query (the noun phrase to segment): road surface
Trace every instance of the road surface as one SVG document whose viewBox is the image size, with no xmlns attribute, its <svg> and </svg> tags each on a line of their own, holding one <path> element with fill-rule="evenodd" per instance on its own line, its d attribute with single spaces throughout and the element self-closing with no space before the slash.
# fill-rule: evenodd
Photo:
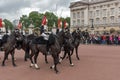
<svg viewBox="0 0 120 80">
<path fill-rule="evenodd" d="M 15 55 L 17 67 L 13 67 L 11 61 L 11 56 L 9 56 L 9 60 L 6 61 L 6 66 L 4 67 L 0 66 L 0 80 L 120 80 L 120 46 L 115 46 L 97 45 L 80 45 L 79 48 L 79 53 L 80 61 L 77 60 L 74 53 L 73 57 L 72 55 L 72 60 L 74 64 L 74 67 L 71 67 L 69 64 L 69 63 L 68 59 L 63 60 L 62 63 L 58 65 L 58 69 L 60 72 L 61 73 L 57 74 L 54 72 L 55 71 L 48 68 L 53 64 L 53 60 L 52 60 L 51 56 L 48 56 L 48 58 L 49 64 L 46 64 L 44 60 L 44 56 L 40 53 L 40 54 L 38 58 L 38 64 L 40 67 L 40 69 L 38 70 L 29 67 L 30 63 L 30 61 L 26 62 L 25 63 L 23 58 L 24 56 L 24 51 L 20 50 L 16 50 Z M 2 52 L 0 52 L 0 58 L 1 56 L 0 63 L 0 65 L 3 59 L 4 53 Z"/>
</svg>

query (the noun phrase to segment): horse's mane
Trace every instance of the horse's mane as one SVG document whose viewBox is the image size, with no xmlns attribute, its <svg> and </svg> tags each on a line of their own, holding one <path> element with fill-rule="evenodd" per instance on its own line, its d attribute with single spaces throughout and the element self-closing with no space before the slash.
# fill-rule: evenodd
<svg viewBox="0 0 120 80">
<path fill-rule="evenodd" d="M 9 35 L 8 39 L 15 39 L 15 32 L 13 32 Z"/>
<path fill-rule="evenodd" d="M 40 37 L 35 37 L 32 41 L 32 43 L 37 44 L 46 44 L 47 43 L 46 39 L 45 41 L 43 36 L 38 36 Z"/>
<path fill-rule="evenodd" d="M 8 39 L 9 35 L 5 34 L 2 38 L 2 43 L 6 43 Z"/>
<path fill-rule="evenodd" d="M 57 36 L 51 33 L 49 36 L 49 40 L 48 38 L 49 42 L 49 45 L 51 45 L 55 43 L 55 39 L 57 39 Z"/>
</svg>

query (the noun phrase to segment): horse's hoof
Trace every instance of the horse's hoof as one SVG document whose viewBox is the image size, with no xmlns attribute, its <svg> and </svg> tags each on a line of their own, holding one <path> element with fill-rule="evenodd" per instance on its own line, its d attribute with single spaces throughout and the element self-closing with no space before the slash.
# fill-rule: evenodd
<svg viewBox="0 0 120 80">
<path fill-rule="evenodd" d="M 65 58 L 68 59 L 68 57 Z"/>
<path fill-rule="evenodd" d="M 56 74 L 59 74 L 61 72 L 57 71 L 56 70 Z"/>
<path fill-rule="evenodd" d="M 32 68 L 31 64 L 29 67 Z"/>
<path fill-rule="evenodd" d="M 29 67 L 30 67 L 30 68 L 34 66 L 35 65 L 31 63 Z"/>
<path fill-rule="evenodd" d="M 16 57 L 14 60 L 16 61 Z"/>
<path fill-rule="evenodd" d="M 52 66 L 49 68 L 52 69 Z"/>
<path fill-rule="evenodd" d="M 15 67 L 17 67 L 17 65 L 12 65 Z"/>
<path fill-rule="evenodd" d="M 45 63 L 48 64 L 48 62 Z"/>
<path fill-rule="evenodd" d="M 26 62 L 27 62 L 27 59 L 23 60 Z"/>
<path fill-rule="evenodd" d="M 80 60 L 79 56 L 77 59 Z"/>
<path fill-rule="evenodd" d="M 52 69 L 56 68 L 55 67 L 55 65 L 53 65 L 49 68 Z"/>
<path fill-rule="evenodd" d="M 34 69 L 39 70 L 41 68 L 36 68 Z"/>
<path fill-rule="evenodd" d="M 78 60 L 80 60 L 79 57 Z"/>
<path fill-rule="evenodd" d="M 6 64 L 2 64 L 3 68 L 5 65 Z"/>
<path fill-rule="evenodd" d="M 61 64 L 61 62 L 58 63 Z"/>
<path fill-rule="evenodd" d="M 60 64 L 62 62 L 62 58 L 60 58 L 59 61 Z"/>
<path fill-rule="evenodd" d="M 73 63 L 69 65 L 72 67 L 75 65 Z"/>
</svg>

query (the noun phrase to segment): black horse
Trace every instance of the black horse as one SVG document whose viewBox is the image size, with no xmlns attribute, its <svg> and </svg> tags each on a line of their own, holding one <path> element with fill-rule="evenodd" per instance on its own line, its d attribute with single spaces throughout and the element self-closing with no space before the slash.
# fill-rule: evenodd
<svg viewBox="0 0 120 80">
<path fill-rule="evenodd" d="M 80 44 L 81 40 L 82 38 L 83 40 L 83 36 L 80 30 L 78 29 L 76 30 L 73 32 L 72 31 L 72 35 L 74 39 L 73 43 L 74 47 L 74 49 L 72 49 L 71 56 L 73 53 L 75 48 L 76 53 L 76 57 L 79 61 L 80 59 L 78 55 L 78 48 Z"/>
<path fill-rule="evenodd" d="M 12 58 L 12 62 L 13 66 L 16 66 L 14 59 L 14 55 L 15 49 L 17 46 L 16 47 L 16 42 L 20 40 L 20 42 L 23 38 L 20 32 L 18 31 L 20 30 L 15 30 L 15 32 L 14 30 L 8 38 L 7 41 L 3 46 L 5 54 L 4 52 L 4 58 L 2 62 L 2 66 L 5 66 L 5 62 L 8 57 L 9 53 L 10 53 Z"/>
<path fill-rule="evenodd" d="M 45 56 L 47 54 L 46 45 L 46 41 L 44 41 L 44 43 L 40 41 L 43 41 L 43 37 L 41 36 L 39 37 L 38 37 L 34 39 L 29 43 L 29 47 L 31 51 L 30 58 L 31 62 L 31 66 L 30 64 L 31 68 L 33 66 L 35 66 L 36 69 L 40 69 L 39 68 L 37 64 L 37 59 L 39 52 L 42 52 Z M 49 46 L 50 52 L 51 56 L 52 55 L 54 62 L 54 68 L 57 74 L 57 71 L 58 73 L 57 67 L 56 67 L 59 62 L 59 60 L 60 46 L 58 40 L 56 36 L 52 34 L 51 33 L 49 37 L 49 41 L 50 45 L 49 43 L 50 48 Z M 33 58 L 34 55 L 34 61 L 33 61 L 32 57 Z"/>
<path fill-rule="evenodd" d="M 71 66 L 74 66 L 74 64 L 72 63 L 71 57 L 73 55 L 74 49 L 76 50 L 76 56 L 78 60 L 80 60 L 79 56 L 78 56 L 78 48 L 80 43 L 81 42 L 82 34 L 81 31 L 78 29 L 72 32 L 72 35 L 71 35 L 72 37 L 71 37 L 72 38 L 66 41 L 67 45 L 64 46 L 64 54 L 63 57 L 61 57 L 60 63 L 66 56 L 68 52 L 68 57 L 67 58 L 69 57 L 70 64 Z M 68 44 L 68 41 L 70 40 L 71 43 Z M 71 44 L 72 43 L 72 44 Z"/>
<path fill-rule="evenodd" d="M 86 31 L 82 31 L 82 34 L 84 38 L 83 40 L 85 41 L 82 41 L 86 44 L 89 42 L 90 36 L 87 30 Z"/>
<path fill-rule="evenodd" d="M 29 45 L 30 41 L 36 38 L 37 36 L 33 34 L 31 34 L 29 35 L 24 36 L 23 34 L 23 40 L 21 41 L 17 41 L 17 45 L 20 45 L 21 47 L 25 52 L 24 60 L 27 61 L 27 58 L 29 58 L 29 52 L 30 54 Z"/>
<path fill-rule="evenodd" d="M 47 60 L 47 50 L 46 47 L 48 42 L 49 47 L 50 55 L 51 53 L 54 63 L 54 65 L 50 67 L 52 69 L 53 67 L 57 74 L 57 71 L 58 73 L 57 66 L 58 62 L 59 64 L 59 55 L 61 51 L 61 49 L 64 43 L 66 37 L 70 37 L 63 31 L 62 31 L 60 32 L 56 35 L 52 34 L 50 34 L 48 41 L 42 39 L 44 38 L 41 36 L 34 39 L 29 43 L 29 47 L 31 51 L 30 58 L 31 62 L 31 66 L 30 64 L 31 68 L 33 66 L 35 66 L 36 69 L 40 69 L 39 68 L 37 64 L 37 58 L 40 51 L 41 53 L 42 51 L 43 55 L 45 55 L 45 60 Z M 34 62 L 32 59 L 33 55 L 34 57 Z"/>
</svg>

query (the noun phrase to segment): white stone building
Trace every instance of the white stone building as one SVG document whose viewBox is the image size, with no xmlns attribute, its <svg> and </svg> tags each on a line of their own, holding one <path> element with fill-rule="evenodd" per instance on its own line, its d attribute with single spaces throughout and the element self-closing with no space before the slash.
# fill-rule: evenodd
<svg viewBox="0 0 120 80">
<path fill-rule="evenodd" d="M 87 29 L 90 31 L 91 30 L 92 22 L 93 21 L 94 28 L 95 32 L 110 32 L 111 29 L 113 29 L 117 31 L 120 31 L 120 0 L 81 0 L 83 1 L 71 2 L 70 7 L 71 23 L 71 28 L 79 27 L 84 30 Z"/>
</svg>

